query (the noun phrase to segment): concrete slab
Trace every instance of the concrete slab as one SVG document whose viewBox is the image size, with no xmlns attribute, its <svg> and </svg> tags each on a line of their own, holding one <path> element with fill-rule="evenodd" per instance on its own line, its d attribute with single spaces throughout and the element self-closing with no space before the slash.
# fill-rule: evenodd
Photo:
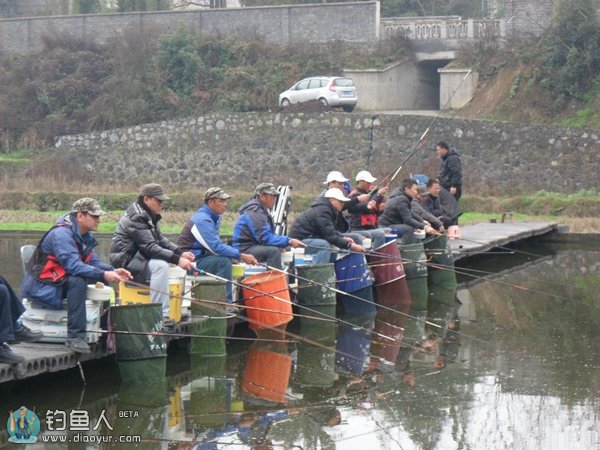
<svg viewBox="0 0 600 450">
<path fill-rule="evenodd" d="M 461 239 L 451 239 L 450 244 L 455 260 L 455 261 L 476 254 L 484 253 L 494 248 L 502 247 L 507 245 L 527 238 L 546 234 L 557 229 L 558 225 L 556 223 L 542 222 L 511 222 L 507 223 L 482 223 L 465 226 L 461 226 Z"/>
</svg>

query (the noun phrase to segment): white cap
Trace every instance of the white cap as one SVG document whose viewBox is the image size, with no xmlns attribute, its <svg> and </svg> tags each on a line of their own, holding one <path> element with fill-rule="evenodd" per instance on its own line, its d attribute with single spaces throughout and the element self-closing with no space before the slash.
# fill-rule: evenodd
<svg viewBox="0 0 600 450">
<path fill-rule="evenodd" d="M 327 178 L 324 184 L 327 184 L 333 181 L 342 182 L 350 181 L 348 179 L 344 177 L 342 173 L 338 171 L 331 171 L 327 176 Z"/>
<path fill-rule="evenodd" d="M 356 181 L 364 181 L 368 183 L 372 183 L 376 181 L 378 179 L 374 177 L 373 177 L 369 171 L 364 170 L 359 172 L 356 176 Z"/>
<path fill-rule="evenodd" d="M 324 195 L 325 198 L 333 198 L 343 202 L 345 202 L 352 200 L 344 195 L 342 191 L 338 188 L 331 188 L 326 191 Z"/>
</svg>

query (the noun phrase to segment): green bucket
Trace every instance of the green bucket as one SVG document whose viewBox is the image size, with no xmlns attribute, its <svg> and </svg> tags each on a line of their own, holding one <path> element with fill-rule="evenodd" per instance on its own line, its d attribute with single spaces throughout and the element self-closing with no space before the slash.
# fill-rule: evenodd
<svg viewBox="0 0 600 450">
<path fill-rule="evenodd" d="M 325 387 L 331 387 L 335 380 L 335 357 L 336 323 L 302 317 L 300 321 L 300 336 L 312 342 L 301 341 L 298 346 L 296 375 L 295 380 L 300 386 Z M 305 311 L 301 314 L 308 316 L 323 317 L 319 312 L 331 317 L 335 317 L 336 305 L 313 306 L 311 311 Z"/>
<path fill-rule="evenodd" d="M 218 280 L 209 276 L 200 276 L 195 279 L 196 283 L 192 286 L 192 299 L 197 299 L 198 301 L 192 301 L 191 308 L 192 316 L 197 315 L 218 316 L 225 317 L 226 293 L 226 281 Z M 210 301 L 202 304 L 201 300 L 207 300 Z M 209 302 L 218 302 L 222 304 L 221 305 Z"/>
<path fill-rule="evenodd" d="M 121 306 L 115 306 L 111 308 L 112 326 L 113 331 L 124 333 L 115 333 L 116 357 L 118 361 L 133 361 L 154 358 L 166 358 L 167 344 L 163 336 L 155 336 L 147 334 L 125 334 L 129 333 L 152 333 L 161 331 L 163 318 L 161 304 L 131 304 Z"/>
<path fill-rule="evenodd" d="M 328 263 L 326 264 L 304 265 L 297 266 L 296 270 L 298 277 L 298 290 L 297 299 L 299 304 L 307 306 L 318 305 L 336 305 L 336 292 L 331 288 L 335 288 L 336 279 L 334 268 L 334 264 Z"/>
<path fill-rule="evenodd" d="M 427 311 L 427 304 L 429 297 L 428 282 L 428 278 L 422 277 L 417 277 L 419 278 L 407 279 L 408 286 L 412 300 L 411 310 L 411 314 L 415 311 Z"/>
<path fill-rule="evenodd" d="M 427 277 L 427 258 L 422 241 L 417 243 L 404 245 L 398 245 L 404 266 L 404 269 L 407 279 L 412 279 L 420 277 Z"/>
<path fill-rule="evenodd" d="M 424 243 L 425 251 L 430 263 L 434 264 L 438 264 L 446 268 L 454 268 L 454 259 L 448 238 L 442 235 L 431 238 Z"/>
<path fill-rule="evenodd" d="M 157 383 L 166 378 L 166 357 L 160 358 L 152 358 L 137 360 L 117 360 L 117 363 L 122 381 L 125 383 L 136 384 L 146 384 Z"/>
<path fill-rule="evenodd" d="M 226 347 L 227 319 L 220 317 L 208 317 L 210 318 L 193 319 L 190 328 L 192 335 L 208 336 L 206 337 L 191 337 L 190 353 L 195 355 L 214 356 L 221 356 L 226 355 Z"/>
</svg>

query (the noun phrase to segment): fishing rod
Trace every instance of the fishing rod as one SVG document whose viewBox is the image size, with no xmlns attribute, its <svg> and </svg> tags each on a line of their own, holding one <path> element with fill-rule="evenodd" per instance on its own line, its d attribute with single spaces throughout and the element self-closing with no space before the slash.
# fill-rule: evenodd
<svg viewBox="0 0 600 450">
<path fill-rule="evenodd" d="M 112 330 L 89 329 L 85 331 L 88 333 L 115 334 L 124 335 L 136 335 L 145 336 L 166 337 L 189 338 L 223 339 L 245 341 L 256 341 L 282 343 L 295 343 L 299 341 L 293 340 L 277 339 L 255 338 L 235 337 L 233 336 L 229 337 L 219 336 L 201 335 L 186 333 L 151 332 L 120 331 Z"/>
<path fill-rule="evenodd" d="M 260 324 L 265 327 L 280 334 L 284 334 L 292 338 L 296 339 L 296 342 L 305 342 L 312 345 L 335 353 L 346 357 L 350 359 L 355 359 L 359 361 L 363 359 L 339 350 L 337 348 L 324 345 L 319 342 L 302 336 L 280 328 L 269 326 L 265 324 Z M 360 329 L 372 335 L 376 335 L 383 338 L 391 341 L 397 343 L 395 339 L 360 326 L 340 319 L 334 318 L 334 321 L 348 325 L 354 328 Z M 197 272 L 201 272 L 220 280 L 221 281 L 229 281 L 224 278 L 218 276 L 207 272 L 197 270 Z M 153 335 L 153 332 L 130 332 L 142 335 Z M 242 320 L 249 321 L 249 318 L 236 314 L 231 316 L 236 316 Z M 273 298 L 282 301 L 288 302 L 288 300 L 270 296 Z M 162 333 L 166 335 L 174 336 L 174 334 L 168 333 Z M 332 317 L 324 313 L 322 313 L 327 317 Z M 149 287 L 135 283 L 141 286 L 148 288 Z M 242 285 L 242 287 L 249 288 L 248 286 Z M 259 292 L 258 290 L 250 288 L 252 290 Z M 315 311 L 313 312 L 320 313 L 320 311 Z M 221 337 L 221 339 L 225 339 L 225 337 Z M 271 339 L 267 341 L 273 342 Z"/>
<path fill-rule="evenodd" d="M 313 313 L 314 313 L 343 324 L 353 326 L 388 340 L 395 341 L 394 339 L 379 333 L 365 329 L 365 328 L 355 325 L 342 319 L 337 318 L 321 311 L 312 309 L 304 305 L 297 304 L 295 305 Z M 261 291 L 251 287 L 219 276 L 205 271 L 197 269 L 197 272 L 205 274 L 218 280 L 231 283 L 237 286 L 257 293 L 266 295 L 278 301 L 281 301 L 286 303 L 290 303 L 289 300 L 266 294 Z M 290 275 L 288 273 L 280 269 L 275 270 L 286 275 Z M 266 266 L 266 264 L 260 264 Z"/>
</svg>

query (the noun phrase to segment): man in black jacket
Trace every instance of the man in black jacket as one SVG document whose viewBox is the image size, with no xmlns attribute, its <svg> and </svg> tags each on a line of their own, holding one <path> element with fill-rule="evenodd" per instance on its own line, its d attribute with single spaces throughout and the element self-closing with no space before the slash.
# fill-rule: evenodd
<svg viewBox="0 0 600 450">
<path fill-rule="evenodd" d="M 159 226 L 163 202 L 169 199 L 165 194 L 163 188 L 157 184 L 147 184 L 142 187 L 137 200 L 128 207 L 119 221 L 112 241 L 110 257 L 111 264 L 116 267 L 124 268 L 130 271 L 136 282 L 150 285 L 150 295 L 152 302 L 162 304 L 164 323 L 168 324 L 172 322 L 169 318 L 169 292 L 168 263 L 176 264 L 187 271 L 193 269 L 194 254 L 183 250 L 163 235 Z"/>
<path fill-rule="evenodd" d="M 289 234 L 291 238 L 298 239 L 307 245 L 306 254 L 313 255 L 313 264 L 330 263 L 331 253 L 330 245 L 358 252 L 365 252 L 364 246 L 357 244 L 352 238 L 342 235 L 348 231 L 349 225 L 341 213 L 345 203 L 351 200 L 344 196 L 341 190 L 336 188 L 331 188 L 326 191 L 324 195 L 313 202 L 310 207 L 299 216 L 293 223 Z"/>
<path fill-rule="evenodd" d="M 415 229 L 424 230 L 428 234 L 439 234 L 434 228 L 412 210 L 411 205 L 412 199 L 416 197 L 417 193 L 417 182 L 412 179 L 406 179 L 402 181 L 401 186 L 391 193 L 383 213 L 379 220 L 380 226 L 391 228 L 393 230 L 397 230 L 402 244 L 410 244 L 415 242 L 414 233 Z"/>
<path fill-rule="evenodd" d="M 436 147 L 436 152 L 442 160 L 442 164 L 439 177 L 438 178 L 442 187 L 449 191 L 455 198 L 458 202 L 462 194 L 462 188 L 463 180 L 461 160 L 455 149 L 449 149 L 448 144 L 440 140 Z"/>
</svg>

